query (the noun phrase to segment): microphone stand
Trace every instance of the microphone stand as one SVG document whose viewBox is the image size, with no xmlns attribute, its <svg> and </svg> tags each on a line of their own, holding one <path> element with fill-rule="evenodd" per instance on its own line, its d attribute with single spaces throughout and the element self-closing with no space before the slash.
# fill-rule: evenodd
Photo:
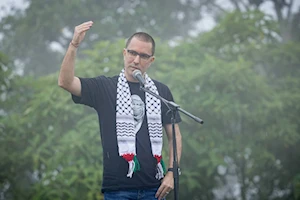
<svg viewBox="0 0 300 200">
<path fill-rule="evenodd" d="M 166 105 L 169 110 L 168 112 L 171 112 L 172 115 L 171 120 L 172 125 L 173 151 L 173 167 L 174 187 L 174 199 L 177 200 L 178 200 L 179 192 L 179 171 L 177 155 L 176 132 L 175 134 L 175 131 L 176 113 L 179 111 L 183 113 L 193 119 L 197 122 L 201 124 L 203 124 L 204 123 L 202 119 L 199 118 L 180 108 L 180 106 L 171 101 L 169 101 L 160 96 L 155 93 L 151 91 L 147 88 L 145 88 L 143 84 L 140 84 L 140 89 L 154 96 L 159 99 Z"/>
</svg>

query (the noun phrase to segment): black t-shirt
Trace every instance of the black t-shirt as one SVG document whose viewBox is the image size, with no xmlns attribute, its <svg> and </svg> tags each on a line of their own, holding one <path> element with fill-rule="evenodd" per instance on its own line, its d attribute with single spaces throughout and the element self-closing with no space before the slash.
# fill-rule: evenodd
<svg viewBox="0 0 300 200">
<path fill-rule="evenodd" d="M 151 145 L 148 130 L 146 112 L 144 115 L 143 122 L 136 136 L 136 150 L 137 158 L 140 164 L 140 171 L 134 172 L 132 178 L 127 178 L 128 168 L 128 162 L 120 156 L 119 157 L 116 130 L 116 101 L 118 76 L 110 77 L 101 76 L 94 78 L 80 78 L 81 84 L 81 97 L 79 97 L 72 95 L 73 101 L 76 103 L 87 105 L 97 110 L 100 127 L 100 132 L 103 150 L 103 175 L 102 192 L 113 190 L 128 189 L 140 189 L 154 187 L 158 187 L 160 184 L 160 180 L 155 179 L 156 171 L 156 159 L 152 156 Z M 157 81 L 153 80 L 158 90 L 159 95 L 168 100 L 173 101 L 172 94 L 167 86 Z M 132 82 L 128 82 L 130 88 L 131 94 L 139 97 L 145 103 L 145 93 L 140 88 L 139 83 Z M 171 116 L 169 115 L 167 107 L 161 102 L 162 124 L 171 124 Z M 181 121 L 179 114 L 177 112 L 176 123 Z"/>
</svg>

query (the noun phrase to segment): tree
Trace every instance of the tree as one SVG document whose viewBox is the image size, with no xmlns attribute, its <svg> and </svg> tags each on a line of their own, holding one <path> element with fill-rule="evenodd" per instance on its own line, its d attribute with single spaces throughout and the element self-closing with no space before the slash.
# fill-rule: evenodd
<svg viewBox="0 0 300 200">
<path fill-rule="evenodd" d="M 14 79 L 4 103 L 7 114 L 4 118 L 0 118 L 1 129 L 0 136 L 0 157 L 1 161 L 0 168 L 1 183 L 0 188 L 1 195 L 6 199 L 103 199 L 101 192 L 102 174 L 101 141 L 99 135 L 99 129 L 95 112 L 91 112 L 91 109 L 81 106 L 76 105 L 71 102 L 70 95 L 57 86 L 57 74 L 53 74 L 36 79 L 31 77 L 22 77 Z M 122 60 L 118 54 L 120 54 L 124 40 L 113 44 L 106 42 L 100 43 L 96 45 L 101 49 L 106 49 L 106 53 L 101 56 L 95 56 L 99 60 L 95 61 L 91 55 L 89 60 L 78 63 L 77 73 L 83 76 L 91 76 L 100 71 L 109 71 L 108 75 L 112 73 L 119 67 Z M 100 60 L 103 64 L 110 60 L 110 64 L 116 67 L 108 69 L 106 65 L 102 64 L 100 68 L 90 66 L 93 61 L 97 62 Z M 89 50 L 87 54 L 93 54 Z M 92 52 L 96 55 L 97 51 Z"/>
<path fill-rule="evenodd" d="M 95 41 L 112 40 L 128 37 L 134 32 L 140 30 L 148 31 L 157 37 L 168 39 L 178 36 L 186 36 L 196 21 L 201 17 L 199 11 L 204 1 L 195 2 L 191 1 L 175 1 L 171 0 L 165 1 L 132 1 L 112 1 L 108 0 L 104 1 L 95 1 L 91 0 L 85 1 L 51 1 L 51 4 L 36 0 L 28 1 L 29 6 L 23 11 L 17 11 L 12 15 L 7 16 L 2 19 L 0 31 L 3 35 L 0 45 L 1 49 L 6 51 L 10 57 L 24 65 L 24 75 L 42 75 L 52 73 L 58 70 L 60 62 L 62 59 L 61 49 L 65 49 L 70 41 L 75 26 L 87 20 L 92 20 L 95 22 L 93 27 L 81 48 L 90 48 Z M 51 49 L 51 45 L 55 45 L 59 47 L 58 51 Z"/>
<path fill-rule="evenodd" d="M 87 20 L 93 20 L 95 23 L 90 35 L 86 40 L 82 48 L 90 48 L 95 41 L 104 40 L 113 40 L 130 36 L 134 31 L 141 30 L 147 31 L 160 38 L 170 40 L 177 36 L 184 37 L 188 36 L 190 31 L 199 29 L 197 24 L 204 14 L 215 17 L 216 21 L 220 21 L 224 15 L 231 11 L 223 5 L 229 5 L 237 10 L 244 11 L 259 9 L 264 5 L 271 2 L 274 7 L 274 12 L 277 18 L 281 36 L 284 41 L 295 40 L 299 41 L 300 29 L 299 22 L 300 13 L 299 8 L 295 11 L 296 2 L 292 0 L 288 1 L 284 0 L 245 0 L 241 1 L 231 0 L 224 4 L 215 0 L 209 1 L 202 0 L 186 1 L 152 1 L 124 1 L 105 1 L 97 2 L 92 0 L 86 1 L 53 1 L 49 4 L 35 0 L 25 1 L 29 5 L 24 11 L 13 8 L 14 12 L 10 15 L 3 18 L 1 22 L 0 31 L 4 38 L 0 41 L 0 50 L 5 51 L 12 59 L 18 63 L 17 67 L 23 69 L 25 75 L 43 75 L 55 72 L 57 70 L 62 59 L 62 53 L 69 43 L 74 27 L 80 23 Z"/>
<path fill-rule="evenodd" d="M 300 112 L 298 102 L 300 101 L 299 60 L 300 45 L 296 43 L 282 43 L 276 22 L 259 11 L 233 12 L 226 16 L 215 29 L 196 38 L 187 38 L 171 48 L 165 41 L 157 39 L 156 61 L 150 68 L 149 74 L 154 78 L 168 84 L 176 101 L 181 107 L 204 120 L 204 125 L 200 126 L 182 115 L 183 153 L 181 165 L 183 174 L 180 178 L 180 199 L 276 199 L 299 198 L 299 146 L 300 142 L 298 117 Z M 98 124 L 94 111 L 86 107 L 73 105 L 69 94 L 57 87 L 57 73 L 37 78 L 25 77 L 14 79 L 10 86 L 4 103 L 6 115 L 0 119 L 1 129 L 0 136 L 0 169 L 1 185 L 0 190 L 6 199 L 102 199 L 99 189 L 101 184 L 102 164 Z M 122 49 L 125 43 L 123 39 L 112 42 L 108 41 L 97 42 L 88 50 L 82 51 L 83 56 L 77 61 L 76 75 L 83 77 L 92 77 L 101 74 L 109 76 L 119 73 L 122 67 Z"/>
<path fill-rule="evenodd" d="M 229 0 L 228 2 L 234 9 L 232 10 L 237 10 L 241 12 L 257 10 L 258 9 L 263 12 L 264 12 L 263 8 L 266 4 L 271 5 L 273 9 L 269 6 L 271 11 L 274 15 L 275 19 L 277 20 L 280 34 L 284 42 L 293 41 L 299 41 L 300 25 L 299 20 L 300 22 L 300 6 L 293 0 L 240 0 Z M 228 9 L 225 9 L 223 5 L 218 4 L 214 4 L 215 8 L 218 11 L 216 16 L 220 19 L 225 14 L 223 13 L 228 13 Z"/>
<path fill-rule="evenodd" d="M 202 35 L 186 44 L 179 45 L 175 52 L 173 69 L 177 79 L 168 82 L 173 87 L 181 104 L 186 106 L 188 110 L 192 110 L 206 121 L 202 129 L 192 123 L 188 123 L 182 128 L 190 133 L 184 146 L 188 149 L 189 155 L 183 158 L 183 169 L 187 167 L 187 179 L 183 178 L 183 191 L 189 191 L 185 198 L 216 199 L 273 199 L 285 199 L 293 195 L 292 187 L 294 178 L 299 174 L 297 158 L 289 156 L 292 152 L 298 157 L 297 148 L 300 142 L 299 123 L 294 117 L 299 115 L 299 110 L 296 102 L 299 101 L 299 62 L 299 44 L 286 44 L 281 42 L 275 21 L 257 11 L 250 12 L 235 12 L 228 15 L 210 32 Z M 288 117 L 283 113 L 292 113 Z M 282 119 L 283 114 L 286 118 Z"/>
</svg>

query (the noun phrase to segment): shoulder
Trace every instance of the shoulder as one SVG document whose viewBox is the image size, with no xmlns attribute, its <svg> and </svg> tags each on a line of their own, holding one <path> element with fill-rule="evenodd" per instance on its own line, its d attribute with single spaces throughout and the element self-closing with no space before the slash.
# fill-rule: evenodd
<svg viewBox="0 0 300 200">
<path fill-rule="evenodd" d="M 167 85 L 161 82 L 154 79 L 152 79 L 152 80 L 156 86 L 159 94 L 160 95 L 167 100 L 172 101 L 173 101 L 173 96 L 171 91 Z"/>
<path fill-rule="evenodd" d="M 154 79 L 152 79 L 152 80 L 157 88 L 159 92 L 160 91 L 165 92 L 170 91 L 169 87 L 165 84 L 161 82 Z"/>
<path fill-rule="evenodd" d="M 99 81 L 109 82 L 113 83 L 117 83 L 119 75 L 111 76 L 111 77 L 103 75 L 96 77 Z"/>
<path fill-rule="evenodd" d="M 111 76 L 100 75 L 100 76 L 95 77 L 96 80 L 103 81 L 118 81 L 118 79 L 119 75 Z"/>
</svg>

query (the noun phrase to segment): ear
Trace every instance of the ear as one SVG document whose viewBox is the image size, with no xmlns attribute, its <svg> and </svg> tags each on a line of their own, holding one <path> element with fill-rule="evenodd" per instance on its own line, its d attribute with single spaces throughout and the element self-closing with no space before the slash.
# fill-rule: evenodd
<svg viewBox="0 0 300 200">
<path fill-rule="evenodd" d="M 125 58 L 126 53 L 126 49 L 124 47 L 123 51 L 123 55 Z"/>
<path fill-rule="evenodd" d="M 155 56 L 152 56 L 150 59 L 150 63 L 153 63 L 155 60 Z"/>
</svg>

